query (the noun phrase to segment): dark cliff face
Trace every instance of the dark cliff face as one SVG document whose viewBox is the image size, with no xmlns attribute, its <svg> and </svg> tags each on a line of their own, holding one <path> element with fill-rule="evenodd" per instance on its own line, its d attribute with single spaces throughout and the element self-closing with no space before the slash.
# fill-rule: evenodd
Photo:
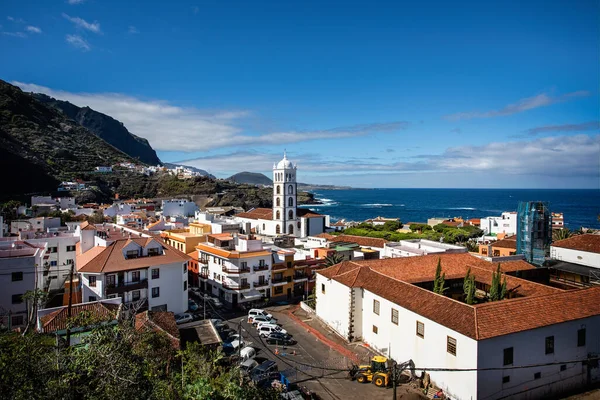
<svg viewBox="0 0 600 400">
<path fill-rule="evenodd" d="M 95 166 L 106 165 L 133 160 L 127 155 L 71 120 L 55 109 L 47 106 L 16 87 L 0 80 L 0 167 L 2 171 L 2 184 L 3 188 L 0 192 L 0 197 L 7 198 L 28 193 L 55 190 L 59 181 L 72 179 L 82 172 L 94 170 Z"/>
<path fill-rule="evenodd" d="M 37 93 L 33 95 L 36 99 L 61 111 L 67 118 L 71 119 L 115 147 L 132 157 L 140 160 L 141 162 L 152 165 L 156 165 L 161 163 L 155 151 L 146 140 L 130 133 L 121 122 L 105 114 L 96 111 L 88 107 L 79 107 L 68 102 L 55 99 L 43 94 Z"/>
</svg>

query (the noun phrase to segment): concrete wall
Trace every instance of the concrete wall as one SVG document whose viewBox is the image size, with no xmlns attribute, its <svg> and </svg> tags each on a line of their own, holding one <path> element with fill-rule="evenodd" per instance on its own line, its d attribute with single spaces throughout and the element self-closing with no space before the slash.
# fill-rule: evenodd
<svg viewBox="0 0 600 400">
<path fill-rule="evenodd" d="M 167 264 L 149 267 L 147 272 L 148 276 L 148 293 L 149 309 L 163 305 L 167 305 L 167 311 L 178 313 L 186 311 L 188 307 L 188 290 L 183 291 L 184 281 L 187 281 L 187 268 L 184 268 L 183 263 L 177 263 Z M 152 288 L 159 287 L 160 291 L 159 297 L 152 299 Z M 159 268 L 159 279 L 152 279 L 152 274 L 151 269 Z"/>
<path fill-rule="evenodd" d="M 349 321 L 350 288 L 341 284 L 334 280 L 330 280 L 317 273 L 316 284 L 316 293 L 317 297 L 316 314 L 326 323 L 341 336 L 347 339 L 348 335 Z"/>
<path fill-rule="evenodd" d="M 23 257 L 12 257 L 0 258 L 0 308 L 3 312 L 10 312 L 14 315 L 23 315 L 25 323 L 27 318 L 27 305 L 25 300 L 18 304 L 12 304 L 12 295 L 22 295 L 27 291 L 35 289 L 35 272 L 36 256 L 25 256 Z M 12 272 L 23 272 L 23 280 L 12 282 Z M 6 317 L 0 317 L 0 324 L 8 325 L 8 321 Z"/>
<path fill-rule="evenodd" d="M 585 359 L 590 354 L 598 354 L 600 350 L 600 316 L 553 325 L 537 329 L 480 341 L 479 345 L 478 362 L 479 368 L 503 367 L 503 352 L 505 348 L 513 348 L 514 366 L 548 363 L 560 363 L 555 365 L 525 369 L 498 371 L 483 371 L 479 373 L 478 382 L 478 398 L 491 400 L 509 397 L 513 399 L 537 399 L 556 394 L 563 390 L 584 385 L 587 378 L 586 368 L 581 363 L 571 364 L 560 364 L 561 361 Z M 586 330 L 586 345 L 582 347 L 577 347 L 577 331 L 584 326 Z M 554 336 L 554 354 L 545 354 L 545 338 L 549 336 Z M 592 377 L 598 379 L 599 369 L 592 369 Z M 503 384 L 503 376 L 509 376 L 510 382 Z M 538 371 L 542 376 L 536 380 L 534 376 Z M 561 371 L 561 365 L 565 365 L 565 371 Z"/>
<path fill-rule="evenodd" d="M 550 254 L 553 259 L 587 266 L 596 268 L 600 271 L 600 253 L 595 253 L 563 248 L 551 246 Z"/>
</svg>

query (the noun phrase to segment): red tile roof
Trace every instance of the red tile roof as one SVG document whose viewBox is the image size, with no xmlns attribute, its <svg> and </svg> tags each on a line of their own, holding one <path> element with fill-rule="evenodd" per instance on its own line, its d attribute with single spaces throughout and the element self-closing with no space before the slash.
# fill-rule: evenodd
<svg viewBox="0 0 600 400">
<path fill-rule="evenodd" d="M 105 273 L 147 268 L 153 266 L 188 261 L 190 258 L 183 253 L 164 243 L 160 243 L 153 238 L 130 238 L 126 239 L 120 239 L 113 242 L 106 247 L 85 263 L 82 262 L 86 256 L 87 252 L 77 256 L 77 268 L 78 272 Z M 164 254 L 155 256 L 126 259 L 123 253 L 123 248 L 129 244 L 134 242 L 144 247 L 153 240 L 163 248 Z M 94 254 L 98 251 L 94 249 Z"/>
<path fill-rule="evenodd" d="M 308 218 L 323 217 L 323 215 L 313 211 L 309 209 L 299 208 L 297 210 L 297 216 L 303 218 Z"/>
<path fill-rule="evenodd" d="M 76 316 L 83 312 L 88 312 L 92 319 L 103 321 L 110 321 L 116 319 L 117 310 L 119 306 L 115 304 L 98 302 L 76 304 L 72 306 L 71 316 Z M 54 332 L 67 329 L 67 319 L 68 312 L 67 307 L 61 307 L 61 308 L 41 317 L 42 332 L 47 333 Z"/>
<path fill-rule="evenodd" d="M 502 248 L 515 249 L 517 248 L 517 244 L 515 239 L 510 239 L 513 237 L 511 237 L 491 243 L 491 247 L 494 248 Z"/>
<path fill-rule="evenodd" d="M 469 266 L 478 281 L 491 281 L 491 271 L 495 269 L 496 265 L 466 254 L 443 254 L 380 260 L 347 261 L 317 272 L 322 275 L 350 287 L 362 287 L 405 308 L 476 340 L 481 340 L 573 320 L 581 319 L 600 314 L 600 287 L 589 289 L 565 291 L 507 275 L 508 288 L 517 288 L 518 293 L 526 296 L 501 301 L 469 305 L 435 293 L 410 283 L 433 279 L 438 258 L 441 259 L 442 266 L 447 278 L 464 277 Z M 503 271 L 515 271 L 534 268 L 523 261 L 513 261 L 500 264 Z"/>
<path fill-rule="evenodd" d="M 317 235 L 313 235 L 315 236 L 313 237 L 322 238 L 329 240 L 336 238 L 337 236 L 326 233 L 321 233 Z"/>
<path fill-rule="evenodd" d="M 135 326 L 137 330 L 146 329 L 156 332 L 164 332 L 171 340 L 174 347 L 179 348 L 180 340 L 179 330 L 176 324 L 173 312 L 160 311 L 162 312 L 145 311 L 136 315 L 135 318 Z"/>
<path fill-rule="evenodd" d="M 273 213 L 272 209 L 268 208 L 256 208 L 247 212 L 241 213 L 236 214 L 235 216 L 241 218 L 253 219 L 257 219 L 272 220 L 273 218 Z"/>
<path fill-rule="evenodd" d="M 594 234 L 583 234 L 579 235 L 576 235 L 566 239 L 557 241 L 552 243 L 552 246 L 557 247 L 587 252 L 596 253 L 600 253 L 600 235 Z"/>
<path fill-rule="evenodd" d="M 340 235 L 330 240 L 333 242 L 350 242 L 355 243 L 361 246 L 368 247 L 372 247 L 383 248 L 387 240 L 378 238 L 373 238 L 360 236 L 348 235 Z"/>
</svg>

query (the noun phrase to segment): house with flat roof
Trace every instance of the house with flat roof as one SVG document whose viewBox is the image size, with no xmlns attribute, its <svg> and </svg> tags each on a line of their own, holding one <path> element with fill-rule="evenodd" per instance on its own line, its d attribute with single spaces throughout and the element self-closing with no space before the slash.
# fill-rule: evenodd
<svg viewBox="0 0 600 400">
<path fill-rule="evenodd" d="M 362 261 L 347 261 L 317 272 L 317 288 L 316 315 L 341 337 L 349 341 L 360 340 L 399 363 L 412 360 L 417 368 L 423 368 L 430 376 L 433 383 L 452 399 L 527 399 L 559 394 L 600 380 L 600 370 L 595 362 L 587 361 L 600 351 L 600 310 L 600 287 L 577 290 L 564 290 L 518 277 L 536 271 L 535 267 L 522 260 L 501 263 L 501 269 L 506 280 L 507 291 L 505 300 L 489 301 L 489 292 L 497 265 L 467 254 L 435 254 L 426 256 Z M 464 299 L 463 283 L 468 272 L 474 276 L 476 289 L 475 302 L 469 305 Z M 448 289 L 443 295 L 433 292 L 434 278 L 439 259 Z"/>
<path fill-rule="evenodd" d="M 552 277 L 559 281 L 570 284 L 586 286 L 596 284 L 600 284 L 600 235 L 596 234 L 583 234 L 573 236 L 563 240 L 552 242 L 550 249 L 550 261 L 546 263 L 551 272 Z"/>
</svg>

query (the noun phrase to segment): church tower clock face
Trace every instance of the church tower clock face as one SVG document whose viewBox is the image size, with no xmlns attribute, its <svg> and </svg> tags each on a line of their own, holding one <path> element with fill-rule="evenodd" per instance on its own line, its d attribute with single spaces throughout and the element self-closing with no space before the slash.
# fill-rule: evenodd
<svg viewBox="0 0 600 400">
<path fill-rule="evenodd" d="M 287 159 L 285 151 L 283 159 L 273 166 L 273 219 L 276 225 L 276 234 L 282 234 L 295 235 L 299 225 L 299 220 L 297 216 L 297 185 L 296 178 L 297 166 Z"/>
</svg>

